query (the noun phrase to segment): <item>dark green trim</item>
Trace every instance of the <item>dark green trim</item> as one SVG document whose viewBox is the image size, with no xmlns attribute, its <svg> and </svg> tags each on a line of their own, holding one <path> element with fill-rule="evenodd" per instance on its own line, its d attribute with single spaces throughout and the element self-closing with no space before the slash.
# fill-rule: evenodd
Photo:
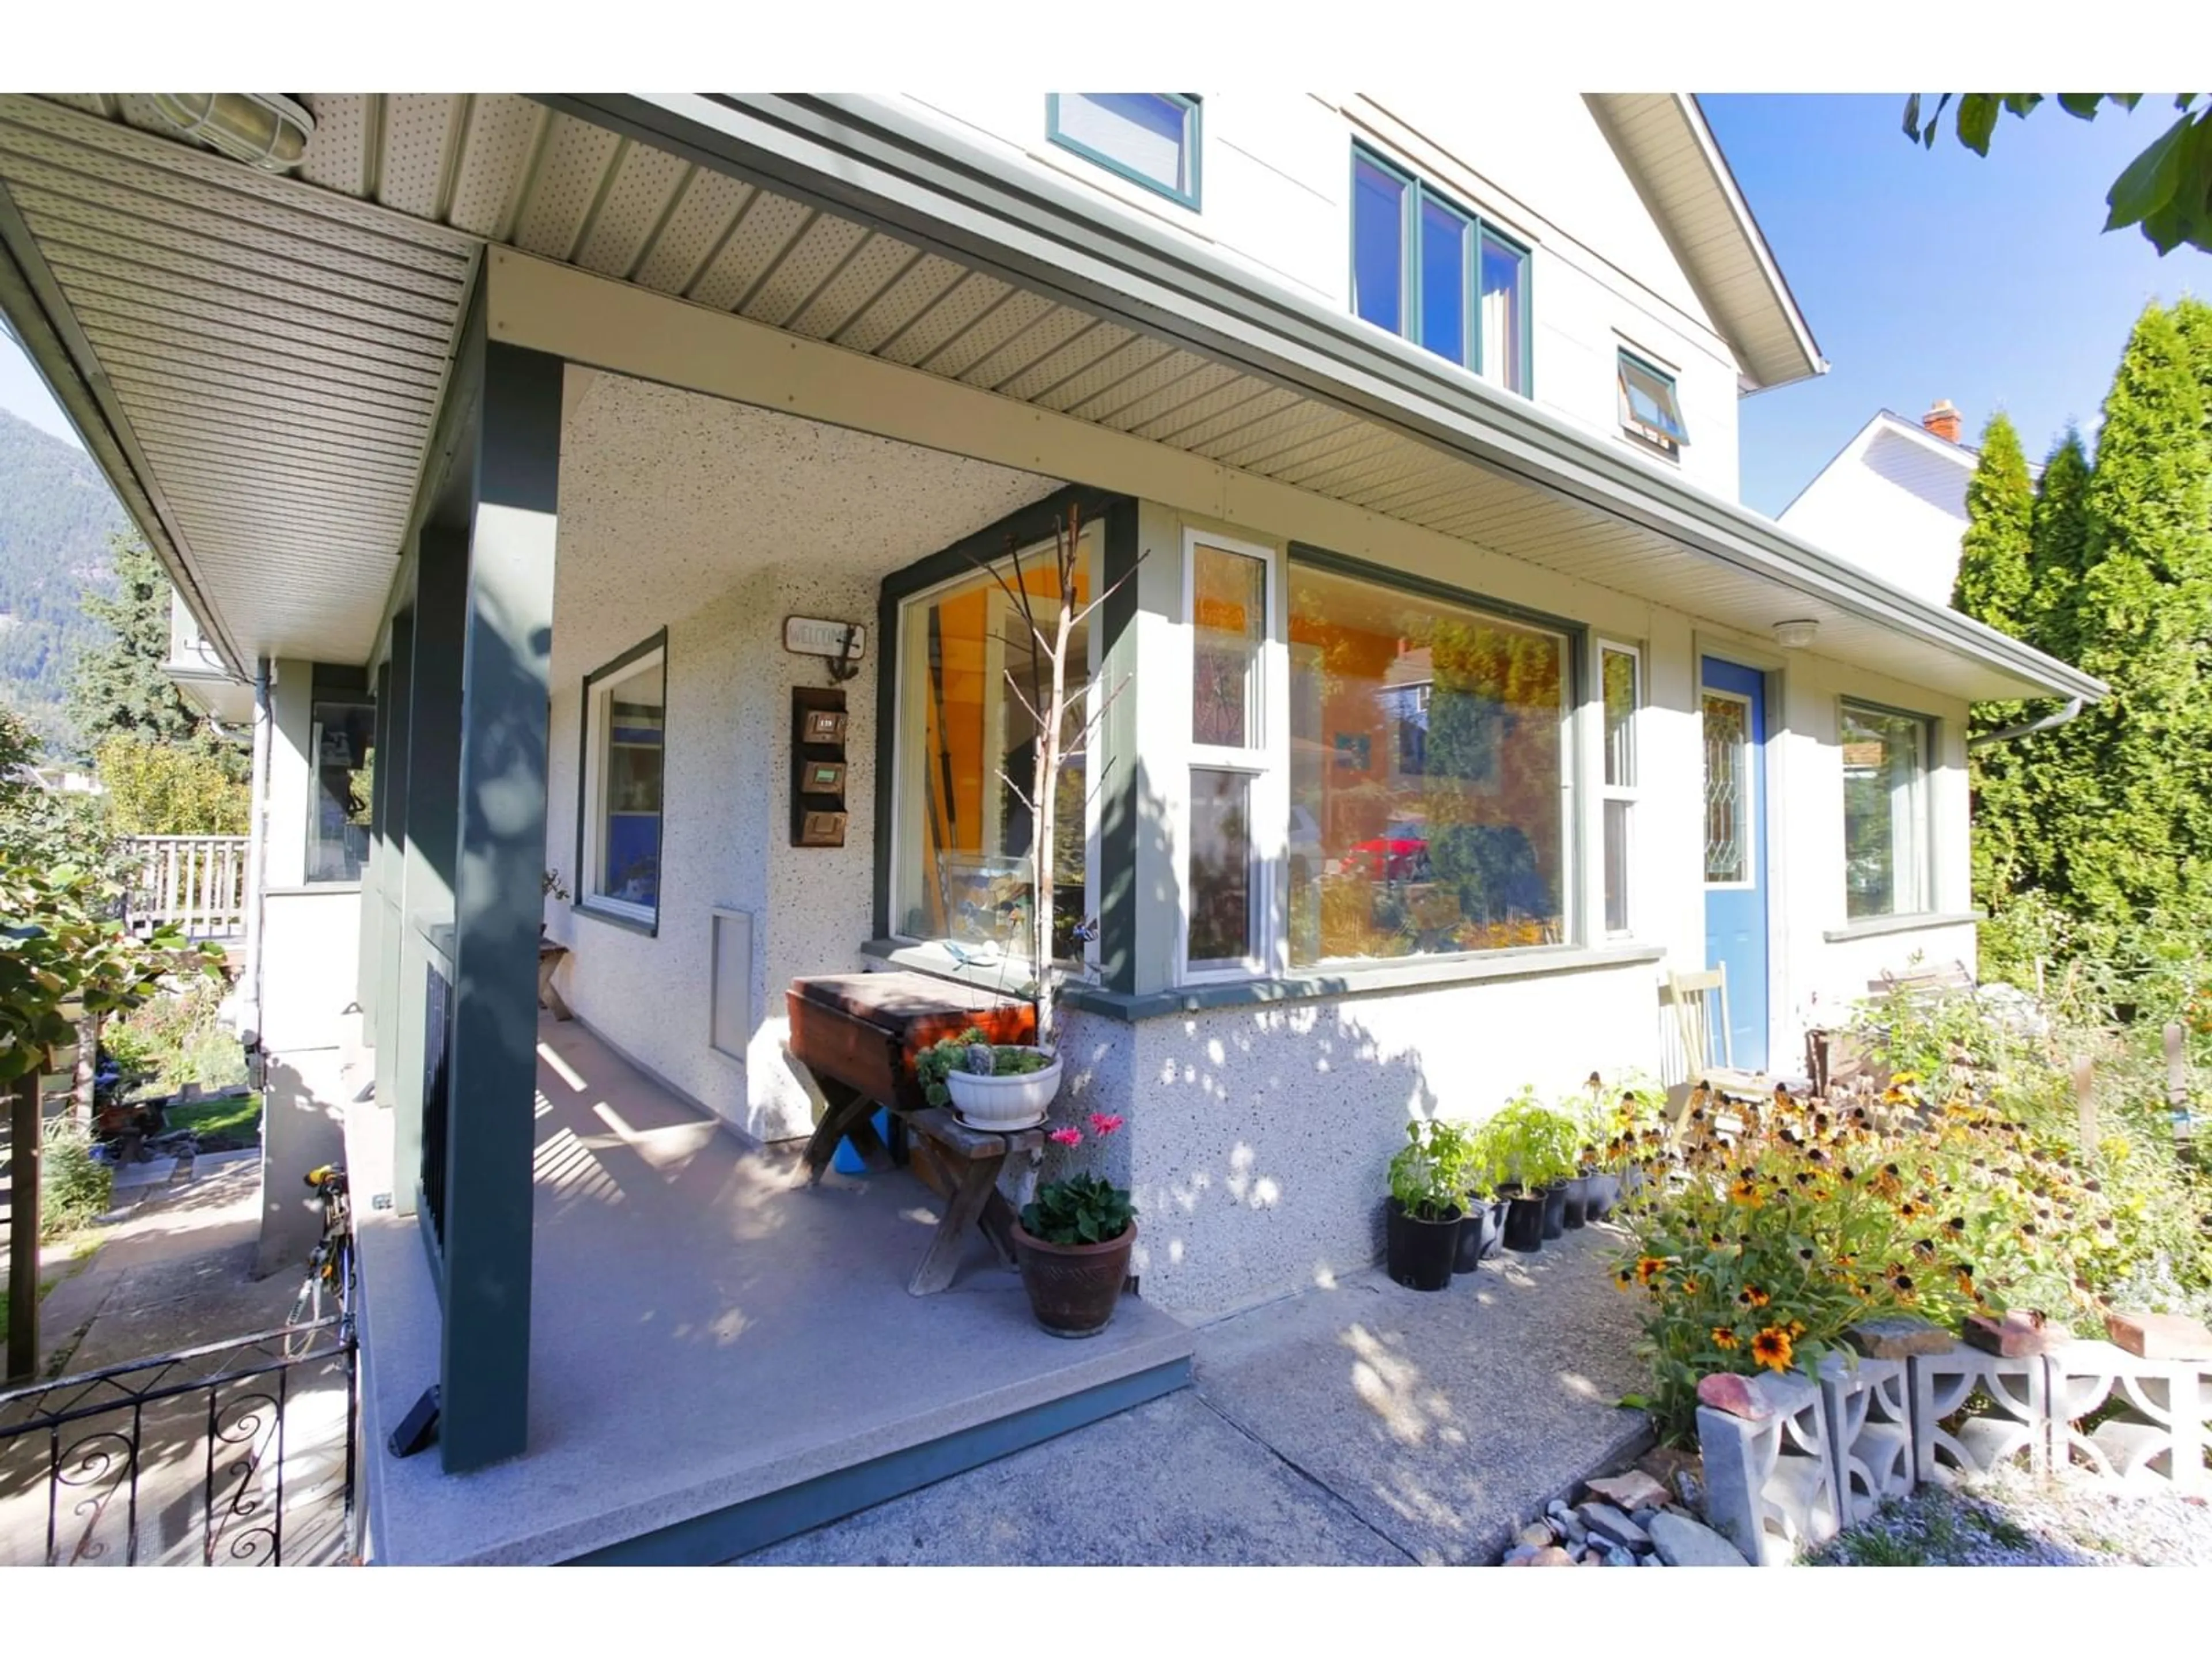
<svg viewBox="0 0 2212 1659">
<path fill-rule="evenodd" d="M 665 863 L 668 762 L 669 711 L 667 648 L 668 631 L 666 625 L 610 661 L 582 676 L 579 714 L 580 742 L 577 778 L 576 848 L 571 905 L 573 912 L 652 938 L 657 938 L 659 908 L 658 889 L 650 921 L 600 908 L 589 901 L 590 877 L 585 857 L 586 828 L 592 805 L 586 798 L 590 772 L 592 695 L 595 683 L 611 678 L 659 649 L 662 653 L 663 804 L 656 860 Z"/>
<path fill-rule="evenodd" d="M 1108 738 L 1115 729 L 1133 730 L 1133 720 L 1115 726 L 1116 709 L 1109 708 L 1097 734 L 1098 749 L 1113 771 L 1099 795 L 1096 884 L 1099 897 L 1098 962 L 1105 988 L 1122 994 L 1134 992 L 1138 950 L 1138 839 L 1140 799 L 1139 768 L 1133 750 L 1119 753 Z M 1139 611 L 1139 505 L 1132 499 L 1109 505 L 1106 515 L 1101 584 L 1107 595 L 1099 612 L 1103 643 L 1092 656 L 1100 673 L 1133 638 Z M 1134 714 L 1136 690 L 1133 672 L 1128 683 L 1129 714 Z"/>
<path fill-rule="evenodd" d="M 1624 414 L 1620 422 L 1625 433 L 1644 446 L 1671 459 L 1690 445 L 1686 419 L 1681 408 L 1679 376 L 1625 345 L 1617 345 L 1617 376 L 1623 364 L 1632 364 L 1664 384 L 1673 404 L 1673 416 L 1681 435 L 1664 434 L 1668 441 L 1663 444 L 1648 437 Z M 1617 384 L 1617 391 L 1625 402 L 1626 393 Z"/>
<path fill-rule="evenodd" d="M 1078 507 L 1085 523 L 1105 519 L 1110 542 L 1115 508 L 1127 508 L 1133 539 L 1135 498 L 1091 486 L 1069 484 L 939 550 L 885 576 L 879 590 L 876 636 L 879 643 L 876 709 L 875 828 L 873 855 L 873 931 L 878 937 L 891 936 L 890 897 L 891 859 L 896 829 L 896 776 L 902 604 L 913 595 L 993 565 L 1006 556 L 1009 544 L 1021 550 L 1051 540 L 1071 506 Z"/>
<path fill-rule="evenodd" d="M 1047 94 L 1047 136 L 1048 142 L 1079 155 L 1114 174 L 1198 212 L 1201 211 L 1203 101 L 1194 94 L 1168 93 L 1151 94 L 1172 100 L 1182 108 L 1186 115 L 1184 151 L 1188 159 L 1190 186 L 1187 191 L 1168 185 L 1063 133 L 1060 126 L 1060 100 L 1063 94 Z"/>
<path fill-rule="evenodd" d="M 527 1444 L 536 1122 L 537 967 L 546 830 L 547 736 L 564 365 L 561 359 L 476 336 L 463 349 L 483 362 L 473 470 L 454 888 L 453 1000 L 443 1239 L 447 1291 L 441 1362 L 442 1467 L 450 1474 L 471 1470 L 522 1454 Z"/>
<path fill-rule="evenodd" d="M 401 982 L 404 879 L 409 822 L 409 769 L 401 763 L 377 765 L 371 789 L 383 788 L 385 798 L 381 838 L 374 842 L 372 855 L 380 913 L 376 963 L 375 1019 L 372 1030 L 375 1097 L 381 1105 L 392 1108 L 398 1101 L 401 1028 L 409 1018 L 420 1018 L 419 1006 L 410 1002 Z M 414 663 L 414 612 L 411 607 L 398 611 L 390 625 L 391 649 L 379 675 L 388 697 L 378 717 L 378 737 L 394 757 L 409 753 Z M 309 823 L 304 828 L 305 847 L 312 848 L 319 819 L 321 782 L 319 755 L 307 757 Z M 311 701 L 309 732 L 313 730 Z"/>
<path fill-rule="evenodd" d="M 311 700 L 364 702 L 373 701 L 367 668 L 361 665 L 335 665 L 317 661 L 311 665 Z"/>
<path fill-rule="evenodd" d="M 1175 1392 L 1191 1381 L 1191 1362 L 1184 1358 L 900 1451 L 586 1553 L 568 1565 L 702 1565 L 725 1563 Z"/>
<path fill-rule="evenodd" d="M 1483 953 L 1418 957 L 1345 967 L 1333 972 L 1217 981 L 1133 994 L 1073 981 L 1062 988 L 1061 1006 L 1127 1024 L 1218 1008 L 1242 1007 L 1463 986 L 1638 965 L 1664 959 L 1664 946 L 1628 942 L 1601 946 L 1560 945 Z M 908 941 L 878 938 L 862 946 L 863 955 L 908 969 L 986 988 L 1000 988 L 1000 969 L 994 968 L 957 969 Z"/>
</svg>

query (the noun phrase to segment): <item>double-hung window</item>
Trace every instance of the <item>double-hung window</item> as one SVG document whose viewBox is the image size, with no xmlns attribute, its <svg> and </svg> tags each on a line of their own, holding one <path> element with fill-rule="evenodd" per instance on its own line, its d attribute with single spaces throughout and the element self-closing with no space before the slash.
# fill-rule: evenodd
<svg viewBox="0 0 2212 1659">
<path fill-rule="evenodd" d="M 1623 348 L 1617 357 L 1620 418 L 1624 431 L 1668 456 L 1675 455 L 1690 441 L 1682 416 L 1675 377 Z"/>
<path fill-rule="evenodd" d="M 1192 648 L 1191 692 L 1184 890 L 1188 896 L 1182 952 L 1185 975 L 1264 973 L 1273 966 L 1273 896 L 1285 809 L 1281 773 L 1273 758 L 1280 716 L 1274 705 L 1282 678 L 1274 614 L 1277 561 L 1273 550 L 1191 530 L 1184 537 L 1185 614 Z"/>
<path fill-rule="evenodd" d="M 1122 177 L 1196 210 L 1200 206 L 1200 143 L 1202 106 L 1194 95 L 1171 93 L 1053 94 L 1048 95 L 1048 137 L 1055 144 L 1075 152 Z"/>
<path fill-rule="evenodd" d="M 583 808 L 580 827 L 580 907 L 657 928 L 665 749 L 665 631 L 586 676 L 583 690 Z"/>
<path fill-rule="evenodd" d="M 1931 907 L 1927 777 L 1933 737 L 1932 723 L 1924 717 L 1845 701 L 1841 708 L 1840 740 L 1844 773 L 1846 914 L 1852 920 L 1923 912 Z"/>
<path fill-rule="evenodd" d="M 1352 310 L 1357 315 L 1525 396 L 1529 392 L 1528 250 L 1419 179 L 1355 145 L 1352 185 Z"/>
<path fill-rule="evenodd" d="M 1606 934 L 1618 936 L 1632 932 L 1633 812 L 1638 796 L 1637 738 L 1638 714 L 1643 695 L 1640 652 L 1633 647 L 1601 641 L 1599 652 L 1602 733 L 1602 914 Z"/>
</svg>

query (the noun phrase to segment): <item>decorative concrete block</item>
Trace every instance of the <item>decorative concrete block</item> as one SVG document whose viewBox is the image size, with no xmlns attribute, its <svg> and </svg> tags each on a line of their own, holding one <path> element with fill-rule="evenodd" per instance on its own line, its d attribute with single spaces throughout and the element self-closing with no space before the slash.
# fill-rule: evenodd
<svg viewBox="0 0 2212 1659">
<path fill-rule="evenodd" d="M 1765 1420 L 1750 1420 L 1701 1405 L 1698 1422 L 1707 1497 L 1707 1518 L 1753 1564 L 1788 1565 L 1798 1553 L 1834 1536 L 1842 1525 L 1835 1458 L 1831 1448 L 1821 1389 L 1802 1376 L 1768 1378 L 1764 1397 L 1777 1409 Z"/>
<path fill-rule="evenodd" d="M 1915 1355 L 1909 1359 L 1916 1480 L 1950 1486 L 1962 1474 L 1990 1472 L 2001 1465 L 2022 1461 L 2039 1476 L 2049 1468 L 2049 1424 L 2047 1371 L 2044 1355 L 1996 1355 L 1960 1341 L 1944 1355 Z M 1944 1429 L 1942 1423 L 1964 1407 L 1978 1388 L 1993 1403 L 1996 1413 L 1969 1416 L 1954 1432 Z"/>
<path fill-rule="evenodd" d="M 2212 1360 L 2148 1358 L 2107 1342 L 2084 1340 L 2069 1344 L 2046 1357 L 2054 1460 L 2062 1466 L 2086 1471 L 2112 1486 L 2139 1491 L 2171 1490 L 2187 1496 L 2212 1492 L 2204 1462 L 2205 1449 L 2212 1443 Z M 2118 1394 L 2120 1410 L 2086 1432 L 2077 1426 L 2081 1419 L 2112 1401 Z"/>
<path fill-rule="evenodd" d="M 1907 1358 L 1850 1357 L 1832 1352 L 1823 1358 L 1819 1372 L 1835 1468 L 1836 1488 L 1847 1525 L 1869 1518 L 1886 1498 L 1906 1497 L 1916 1485 Z"/>
</svg>

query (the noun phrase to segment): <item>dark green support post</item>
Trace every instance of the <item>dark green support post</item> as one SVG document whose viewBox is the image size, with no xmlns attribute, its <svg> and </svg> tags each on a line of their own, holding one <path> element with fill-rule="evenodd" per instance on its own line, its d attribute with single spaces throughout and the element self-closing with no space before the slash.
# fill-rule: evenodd
<svg viewBox="0 0 2212 1659">
<path fill-rule="evenodd" d="M 545 848 L 548 706 L 563 363 L 553 356 L 489 342 L 479 332 L 470 342 L 482 365 L 473 478 L 459 743 L 457 858 L 454 864 L 455 968 L 444 1238 L 445 1285 L 441 1444 L 447 1472 L 468 1470 L 522 1453 L 526 1443 L 533 1196 L 537 952 Z"/>
<path fill-rule="evenodd" d="M 413 617 L 413 655 L 405 755 L 393 763 L 405 773 L 404 850 L 402 860 L 398 1003 L 406 1011 L 398 1033 L 394 1121 L 394 1206 L 400 1213 L 414 1213 L 420 1183 L 425 1079 L 428 1058 L 424 996 L 431 957 L 425 930 L 453 923 L 454 855 L 459 836 L 458 811 L 464 656 L 468 612 L 469 537 L 465 526 L 427 525 L 420 537 Z"/>
<path fill-rule="evenodd" d="M 397 1100 L 399 1056 L 410 1002 L 399 986 L 401 938 L 404 931 L 404 876 L 406 849 L 410 690 L 414 657 L 412 615 L 403 609 L 392 620 L 388 670 L 378 678 L 385 693 L 377 708 L 377 743 L 385 763 L 378 764 L 376 782 L 385 793 L 382 827 L 375 854 L 379 927 L 375 945 L 374 1083 L 379 1103 L 390 1106 Z"/>
</svg>

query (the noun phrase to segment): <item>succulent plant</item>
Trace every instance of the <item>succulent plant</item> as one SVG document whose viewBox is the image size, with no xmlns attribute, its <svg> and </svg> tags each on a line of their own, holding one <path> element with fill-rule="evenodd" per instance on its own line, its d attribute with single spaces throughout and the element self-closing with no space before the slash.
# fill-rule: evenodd
<svg viewBox="0 0 2212 1659">
<path fill-rule="evenodd" d="M 964 1066 L 969 1073 L 982 1076 L 993 1075 L 996 1069 L 996 1054 L 992 1044 L 978 1042 L 969 1045 L 965 1052 Z"/>
</svg>

